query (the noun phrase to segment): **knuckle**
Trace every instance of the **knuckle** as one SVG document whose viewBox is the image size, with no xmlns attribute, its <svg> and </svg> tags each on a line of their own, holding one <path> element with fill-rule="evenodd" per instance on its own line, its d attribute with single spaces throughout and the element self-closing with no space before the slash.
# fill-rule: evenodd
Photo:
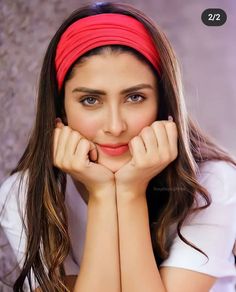
<svg viewBox="0 0 236 292">
<path fill-rule="evenodd" d="M 53 153 L 53 164 L 57 166 L 59 166 L 60 162 L 59 158 L 56 152 L 55 153 L 54 155 Z"/>
<path fill-rule="evenodd" d="M 53 130 L 53 140 L 55 144 L 55 140 L 57 139 L 58 136 L 59 138 L 60 132 L 61 130 L 57 128 L 58 129 Z"/>
<path fill-rule="evenodd" d="M 143 128 L 141 132 L 142 134 L 145 133 L 151 132 L 149 131 L 152 129 L 148 126 L 147 126 Z"/>
<path fill-rule="evenodd" d="M 81 164 L 77 159 L 73 159 L 71 162 L 71 168 L 73 171 L 77 171 L 77 172 L 82 170 L 82 168 Z"/>
<path fill-rule="evenodd" d="M 178 151 L 177 150 L 173 152 L 172 157 L 172 161 L 176 159 L 178 155 Z"/>
<path fill-rule="evenodd" d="M 169 128 L 174 130 L 177 131 L 177 126 L 175 122 L 169 121 L 166 123 L 166 126 L 169 130 Z"/>
<path fill-rule="evenodd" d="M 84 144 L 88 147 L 90 146 L 90 141 L 88 140 L 84 137 L 80 138 L 82 139 Z"/>
<path fill-rule="evenodd" d="M 54 158 L 53 159 L 53 166 L 58 167 L 59 167 L 57 160 Z"/>
<path fill-rule="evenodd" d="M 75 138 L 79 138 L 82 137 L 77 131 L 73 131 L 72 129 L 71 136 L 72 134 Z"/>
<path fill-rule="evenodd" d="M 172 156 L 170 152 L 167 152 L 165 156 L 165 160 L 166 162 L 170 162 L 172 160 Z"/>
<path fill-rule="evenodd" d="M 160 122 L 157 123 L 153 125 L 152 126 L 153 131 L 156 133 L 157 133 L 162 129 L 164 128 L 164 124 Z"/>
<path fill-rule="evenodd" d="M 61 129 L 59 128 L 55 128 L 53 131 L 55 136 L 56 133 L 60 133 Z"/>
<path fill-rule="evenodd" d="M 135 136 L 132 140 L 132 141 L 136 141 L 140 139 L 140 137 L 139 136 Z"/>
<path fill-rule="evenodd" d="M 167 164 L 172 160 L 171 156 L 169 152 L 164 152 L 166 153 L 162 156 L 161 156 L 160 160 L 160 164 L 163 165 Z"/>
<path fill-rule="evenodd" d="M 151 126 L 153 127 L 157 127 L 161 125 L 162 121 L 156 121 L 154 122 L 153 122 Z"/>
<path fill-rule="evenodd" d="M 62 165 L 61 165 L 60 161 L 59 161 L 55 159 L 54 163 L 54 167 L 55 166 L 60 169 L 62 169 Z"/>
<path fill-rule="evenodd" d="M 80 142 L 85 143 L 85 141 L 87 141 L 83 136 L 79 135 L 80 141 Z"/>
<path fill-rule="evenodd" d="M 83 148 L 89 149 L 90 147 L 90 141 L 85 138 L 82 136 L 79 140 L 80 145 L 82 142 Z"/>
<path fill-rule="evenodd" d="M 135 145 L 134 144 L 139 138 L 140 137 L 136 136 L 132 138 L 129 142 L 131 145 Z"/>
<path fill-rule="evenodd" d="M 71 168 L 71 163 L 67 158 L 63 158 L 61 162 L 61 164 L 62 168 L 66 170 L 70 170 Z"/>
<path fill-rule="evenodd" d="M 68 126 L 64 126 L 62 130 L 63 130 L 67 132 L 72 132 L 72 129 Z"/>
</svg>

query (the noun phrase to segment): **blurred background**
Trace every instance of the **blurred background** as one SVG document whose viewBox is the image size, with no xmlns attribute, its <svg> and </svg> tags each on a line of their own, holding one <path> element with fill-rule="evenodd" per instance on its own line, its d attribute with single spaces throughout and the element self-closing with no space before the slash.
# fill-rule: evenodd
<svg viewBox="0 0 236 292">
<path fill-rule="evenodd" d="M 172 44 L 175 50 L 180 63 L 183 76 L 185 96 L 188 110 L 199 125 L 206 132 L 220 145 L 236 157 L 236 116 L 235 112 L 236 106 L 236 40 L 235 36 L 236 20 L 236 0 L 197 0 L 137 0 L 133 1 L 118 1 L 131 4 L 143 11 L 160 25 Z M 5 179 L 20 157 L 27 143 L 35 115 L 35 106 L 38 80 L 43 57 L 50 40 L 64 19 L 75 9 L 81 5 L 96 1 L 54 0 L 49 1 L 41 0 L 0 0 L 0 142 L 0 184 Z M 0 228 L 0 278 L 14 266 L 14 257 L 3 232 Z M 208 8 L 221 8 L 227 13 L 227 22 L 222 26 L 216 27 L 204 25 L 201 20 L 201 13 Z M 0 291 L 5 292 L 13 290 L 0 282 Z M 14 272 L 8 279 L 14 278 Z"/>
</svg>

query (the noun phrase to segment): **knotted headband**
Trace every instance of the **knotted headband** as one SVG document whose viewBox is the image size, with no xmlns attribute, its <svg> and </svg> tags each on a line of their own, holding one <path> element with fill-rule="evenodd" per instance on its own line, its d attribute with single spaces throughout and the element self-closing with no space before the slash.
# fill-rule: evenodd
<svg viewBox="0 0 236 292">
<path fill-rule="evenodd" d="M 113 13 L 104 13 L 86 17 L 78 20 L 69 26 L 62 35 L 58 44 L 56 52 L 55 63 L 59 90 L 61 89 L 65 76 L 71 65 L 81 56 L 85 53 L 94 48 L 106 45 L 116 44 L 125 45 L 135 49 L 148 59 L 160 75 L 159 55 L 151 37 L 144 25 L 133 17 L 121 14 Z"/>
</svg>

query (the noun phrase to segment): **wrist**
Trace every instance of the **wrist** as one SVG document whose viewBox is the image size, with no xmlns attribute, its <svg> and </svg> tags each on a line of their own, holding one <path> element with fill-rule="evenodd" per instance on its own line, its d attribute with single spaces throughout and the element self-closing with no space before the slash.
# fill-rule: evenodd
<svg viewBox="0 0 236 292">
<path fill-rule="evenodd" d="M 146 189 L 129 189 L 117 188 L 116 190 L 117 204 L 132 204 L 136 202 L 146 201 Z"/>
<path fill-rule="evenodd" d="M 111 184 L 112 185 L 107 185 L 101 188 L 89 192 L 89 201 L 88 203 L 103 204 L 109 203 L 112 202 L 112 203 L 116 201 L 116 192 L 115 185 Z"/>
</svg>

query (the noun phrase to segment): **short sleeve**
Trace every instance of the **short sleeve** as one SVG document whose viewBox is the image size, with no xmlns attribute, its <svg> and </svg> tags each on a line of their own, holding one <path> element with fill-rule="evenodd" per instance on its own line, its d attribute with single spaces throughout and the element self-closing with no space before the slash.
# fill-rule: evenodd
<svg viewBox="0 0 236 292">
<path fill-rule="evenodd" d="M 234 256 L 233 252 L 236 238 L 236 168 L 232 165 L 223 161 L 204 162 L 200 169 L 200 173 L 198 180 L 201 185 L 207 189 L 211 196 L 212 204 L 207 208 L 196 212 L 187 219 L 181 230 L 182 235 L 189 241 L 206 253 L 209 259 L 204 255 L 182 241 L 176 233 L 171 244 L 169 257 L 160 266 L 167 266 L 178 267 L 208 274 L 217 277 L 231 277 L 236 278 L 236 272 Z M 198 193 L 200 205 L 202 199 Z"/>
<path fill-rule="evenodd" d="M 14 253 L 16 259 L 20 269 L 22 268 L 24 262 L 26 247 L 27 240 L 23 224 L 23 218 L 25 211 L 27 191 L 28 181 L 28 174 L 27 172 L 23 175 L 21 184 L 21 174 L 22 173 L 18 172 L 7 178 L 3 183 L 0 188 L 0 219 L 1 225 Z M 75 256 L 71 248 L 69 252 L 63 263 L 66 275 L 77 275 L 79 272 L 79 266 L 77 258 L 76 259 L 77 253 Z M 76 211 L 69 209 L 73 214 L 69 214 L 69 219 L 70 225 L 72 224 L 71 220 L 78 220 L 78 216 Z M 39 286 L 37 281 L 33 273 L 31 273 L 33 289 L 37 288 Z M 30 291 L 29 286 L 26 279 L 25 287 L 25 291 Z M 80 251 L 80 245 L 77 244 L 76 246 Z M 77 202 L 71 202 L 77 206 Z M 75 221 L 74 225 L 79 226 Z M 76 238 L 76 240 L 80 240 L 80 238 Z M 74 228 L 76 232 L 76 228 L 74 227 Z M 75 195 L 78 197 L 78 194 Z M 76 215 L 76 217 L 72 217 Z"/>
<path fill-rule="evenodd" d="M 22 183 L 20 183 L 21 173 L 17 172 L 11 176 L 6 179 L 1 186 L 0 191 L 0 219 L 1 225 L 14 253 L 20 268 L 22 268 L 24 262 L 26 246 L 26 235 L 24 230 L 23 221 L 23 216 L 25 208 L 26 197 L 27 187 L 27 176 L 26 174 L 23 176 Z M 38 285 L 32 272 L 32 281 L 34 290 Z M 28 284 L 25 283 L 25 291 L 30 291 Z"/>
</svg>

